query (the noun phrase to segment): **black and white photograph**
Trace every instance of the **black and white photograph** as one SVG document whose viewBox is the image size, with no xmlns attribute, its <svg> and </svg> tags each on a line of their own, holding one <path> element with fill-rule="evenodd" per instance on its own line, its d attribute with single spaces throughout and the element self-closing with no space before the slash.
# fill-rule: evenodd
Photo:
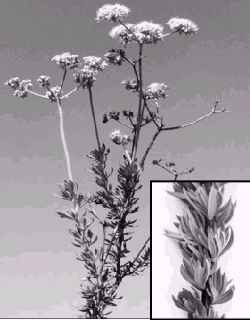
<svg viewBox="0 0 250 320">
<path fill-rule="evenodd" d="M 247 295 L 242 295 L 246 284 L 220 266 L 219 256 L 232 254 L 231 263 L 239 263 L 239 256 L 243 256 L 247 266 L 248 253 L 240 249 L 242 235 L 248 226 L 237 222 L 237 205 L 234 214 L 225 217 L 219 213 L 224 203 L 230 181 L 250 181 L 250 104 L 250 0 L 126 0 L 117 2 L 101 0 L 0 0 L 0 133 L 1 137 L 0 160 L 1 176 L 0 205 L 1 211 L 0 238 L 0 318 L 147 319 L 157 317 L 209 318 L 250 316 L 242 304 Z M 199 192 L 206 198 L 211 194 L 213 209 L 203 208 L 208 216 L 195 215 L 192 227 L 201 230 L 198 238 L 190 239 L 188 232 L 188 215 L 182 222 L 171 219 L 172 210 L 162 207 L 156 210 L 151 181 L 164 181 L 184 194 Z M 180 284 L 181 253 L 190 256 L 181 268 L 190 287 Z M 211 181 L 209 187 L 193 185 L 189 188 L 181 185 L 181 181 Z M 191 245 L 191 249 L 181 250 L 172 270 L 177 240 L 177 245 Z M 155 201 L 168 206 L 173 200 L 167 196 Z M 225 301 L 225 310 L 217 310 L 212 304 Z M 162 247 L 162 263 L 157 261 L 157 246 Z M 172 228 L 174 223 L 179 224 L 181 233 L 176 236 Z M 191 281 L 193 269 L 200 270 L 199 278 Z M 159 279 L 154 279 L 154 269 L 157 265 L 166 269 L 157 271 Z M 158 236 L 153 235 L 156 219 L 160 227 Z"/>
</svg>

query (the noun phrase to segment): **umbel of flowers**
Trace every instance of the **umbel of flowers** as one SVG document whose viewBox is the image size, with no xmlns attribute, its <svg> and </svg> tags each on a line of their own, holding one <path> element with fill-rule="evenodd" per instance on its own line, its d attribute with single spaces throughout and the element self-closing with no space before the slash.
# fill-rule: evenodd
<svg viewBox="0 0 250 320">
<path fill-rule="evenodd" d="M 81 294 L 83 301 L 80 310 L 85 318 L 105 318 L 110 312 L 106 309 L 116 306 L 117 301 L 121 298 L 118 293 L 119 287 L 126 277 L 138 275 L 149 266 L 150 260 L 149 236 L 144 242 L 141 247 L 136 253 L 130 252 L 135 226 L 137 220 L 135 216 L 139 211 L 138 200 L 138 193 L 141 188 L 140 179 L 145 167 L 145 163 L 157 139 L 161 133 L 185 128 L 197 124 L 211 116 L 226 111 L 218 108 L 218 101 L 213 105 L 210 111 L 196 119 L 176 125 L 167 125 L 161 113 L 161 102 L 167 98 L 168 87 L 165 83 L 143 79 L 144 51 L 147 46 L 156 45 L 174 35 L 183 35 L 190 36 L 196 34 L 199 29 L 195 23 L 188 19 L 174 17 L 162 24 L 151 21 L 140 21 L 136 23 L 124 23 L 125 19 L 129 17 L 130 9 L 122 4 L 106 4 L 97 10 L 96 21 L 115 24 L 109 33 L 110 37 L 118 41 L 118 47 L 112 48 L 100 56 L 88 56 L 82 57 L 78 54 L 67 52 L 55 55 L 51 60 L 61 71 L 61 77 L 60 81 L 54 81 L 49 75 L 41 74 L 36 81 L 40 91 L 34 90 L 35 84 L 30 80 L 23 80 L 18 77 L 13 77 L 5 83 L 13 92 L 14 96 L 24 98 L 34 96 L 56 106 L 59 117 L 59 126 L 61 142 L 66 162 L 67 176 L 60 188 L 60 197 L 64 200 L 69 202 L 70 206 L 69 210 L 57 212 L 60 217 L 71 221 L 75 227 L 70 230 L 74 240 L 73 244 L 80 250 L 78 260 L 83 264 L 86 275 L 81 285 Z M 89 154 L 91 162 L 91 172 L 93 173 L 97 189 L 93 194 L 82 194 L 73 178 L 71 159 L 65 132 L 63 108 L 71 96 L 80 92 L 87 93 L 96 145 Z M 119 109 L 115 107 L 112 111 L 104 113 L 102 123 L 116 122 L 116 128 L 110 133 L 110 141 L 112 148 L 121 148 L 121 158 L 117 172 L 109 165 L 110 147 L 105 144 L 100 133 L 100 118 L 95 103 L 94 95 L 95 83 L 103 72 L 108 72 L 111 67 L 127 66 L 131 71 L 131 78 L 122 80 L 121 84 L 130 94 L 134 95 L 136 101 L 133 108 L 125 108 Z M 152 162 L 165 170 L 176 179 L 183 174 L 191 173 L 193 169 L 178 171 L 172 161 L 163 163 L 161 159 Z M 141 131 L 152 126 L 154 131 L 144 150 L 141 144 Z M 130 56 L 128 50 L 133 44 L 137 49 L 136 57 Z M 73 88 L 65 93 L 65 81 L 71 81 Z"/>
<path fill-rule="evenodd" d="M 192 290 L 184 289 L 176 296 L 172 297 L 177 307 L 187 312 L 188 318 L 221 318 L 215 310 L 214 306 L 228 301 L 233 297 L 234 287 L 221 270 L 219 266 L 219 259 L 232 246 L 234 237 L 232 228 L 228 225 L 234 213 L 235 205 L 230 198 L 228 201 L 224 201 L 224 182 L 179 182 L 174 184 L 174 192 L 168 192 L 182 201 L 183 205 L 183 215 L 177 215 L 177 221 L 175 225 L 179 232 L 176 233 L 166 230 L 166 236 L 176 240 L 183 255 L 183 263 L 180 270 L 184 279 L 189 282 Z"/>
</svg>

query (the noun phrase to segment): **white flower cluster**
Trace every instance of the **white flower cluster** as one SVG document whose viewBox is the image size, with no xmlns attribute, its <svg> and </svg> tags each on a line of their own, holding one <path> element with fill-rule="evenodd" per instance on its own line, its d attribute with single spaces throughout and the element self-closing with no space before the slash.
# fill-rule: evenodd
<svg viewBox="0 0 250 320">
<path fill-rule="evenodd" d="M 147 21 L 143 21 L 135 25 L 133 29 L 137 39 L 142 43 L 149 44 L 155 43 L 163 38 L 163 31 L 164 29 L 162 25 L 155 23 Z"/>
<path fill-rule="evenodd" d="M 88 86 L 92 86 L 92 85 L 96 79 L 96 75 L 97 75 L 99 71 L 103 71 L 108 65 L 106 61 L 103 58 L 94 56 L 85 56 L 87 57 L 83 57 L 83 66 L 81 69 L 77 70 L 75 74 L 74 73 L 75 82 L 82 86 L 82 88 L 84 88 Z"/>
<path fill-rule="evenodd" d="M 148 86 L 146 88 L 144 92 L 146 99 L 157 99 L 157 100 L 161 98 L 166 98 L 166 91 L 168 88 L 168 86 L 167 85 L 163 83 L 159 83 L 155 82 L 156 83 L 152 83 Z"/>
<path fill-rule="evenodd" d="M 115 39 L 119 39 L 120 40 L 122 44 L 127 44 L 128 42 L 135 41 L 139 41 L 140 43 L 149 44 L 155 43 L 163 39 L 163 32 L 164 28 L 162 25 L 147 21 L 143 21 L 137 24 L 133 24 L 119 25 L 114 27 L 109 33 L 110 37 Z"/>
<path fill-rule="evenodd" d="M 127 7 L 123 5 L 117 3 L 115 4 L 106 4 L 97 10 L 96 15 L 96 21 L 99 22 L 104 21 L 115 22 L 124 20 L 128 15 L 130 11 L 131 10 Z"/>
<path fill-rule="evenodd" d="M 20 80 L 20 78 L 16 77 L 12 77 L 14 78 L 10 78 L 7 82 L 6 80 L 5 85 L 8 85 L 11 89 L 15 90 L 14 91 L 13 95 L 18 97 L 25 98 L 28 96 L 28 90 L 33 86 L 31 80 Z"/>
<path fill-rule="evenodd" d="M 93 69 L 88 66 L 84 66 L 84 67 L 78 70 L 74 73 L 74 78 L 76 83 L 82 86 L 82 88 L 86 88 L 88 85 L 92 86 L 92 85 L 96 79 L 97 71 Z"/>
<path fill-rule="evenodd" d="M 51 102 L 57 102 L 58 97 L 59 97 L 62 92 L 62 91 L 60 86 L 56 86 L 51 88 L 49 88 L 51 89 L 46 92 L 46 96 L 48 97 Z"/>
<path fill-rule="evenodd" d="M 56 62 L 56 64 L 63 68 L 69 67 L 71 69 L 75 68 L 79 66 L 79 56 L 75 54 L 71 54 L 70 52 L 66 52 L 62 53 L 55 56 L 50 60 Z"/>
<path fill-rule="evenodd" d="M 8 81 L 7 80 L 4 84 L 15 90 L 18 88 L 19 88 L 20 83 L 21 81 L 19 77 L 14 77 L 10 78 Z"/>
<path fill-rule="evenodd" d="M 129 42 L 131 42 L 135 37 L 133 31 L 134 24 L 126 24 L 126 28 L 124 25 L 118 25 L 112 28 L 109 33 L 109 36 L 114 39 L 119 39 L 121 43 L 125 45 L 126 44 Z"/>
<path fill-rule="evenodd" d="M 50 86 L 50 77 L 46 75 L 40 75 L 38 79 L 37 80 L 38 83 L 41 87 L 45 88 Z"/>
<path fill-rule="evenodd" d="M 116 144 L 118 145 L 122 145 L 124 146 L 126 145 L 131 141 L 129 136 L 125 134 L 121 134 L 120 130 L 114 130 L 110 135 L 111 140 Z"/>
<path fill-rule="evenodd" d="M 108 65 L 106 61 L 103 58 L 94 56 L 85 56 L 87 57 L 83 57 L 84 66 L 86 66 L 97 71 L 103 71 Z"/>
<path fill-rule="evenodd" d="M 194 34 L 198 32 L 199 30 L 199 28 L 197 24 L 196 24 L 192 21 L 188 19 L 177 17 L 172 17 L 167 23 L 167 24 L 171 30 L 171 31 L 176 32 L 177 32 L 180 34 Z"/>
</svg>

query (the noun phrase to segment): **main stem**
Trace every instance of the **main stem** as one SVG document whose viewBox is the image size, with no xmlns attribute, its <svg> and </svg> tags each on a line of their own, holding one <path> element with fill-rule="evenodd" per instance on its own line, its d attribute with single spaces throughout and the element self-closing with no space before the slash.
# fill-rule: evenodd
<svg viewBox="0 0 250 320">
<path fill-rule="evenodd" d="M 153 136 L 151 141 L 145 152 L 141 161 L 140 164 L 141 169 L 144 170 L 145 161 L 148 155 L 154 144 L 154 143 L 161 132 L 161 128 L 157 129 L 157 130 Z"/>
<path fill-rule="evenodd" d="M 60 125 L 60 132 L 61 140 L 65 157 L 66 161 L 67 171 L 69 180 L 73 181 L 72 171 L 71 166 L 71 162 L 67 144 L 65 136 L 64 127 L 64 123 L 63 112 L 60 98 L 57 98 L 57 103 L 59 115 Z"/>
<path fill-rule="evenodd" d="M 143 48 L 143 44 L 139 44 L 139 57 L 138 61 L 139 71 L 139 104 L 138 108 L 137 121 L 135 133 L 135 139 L 132 151 L 132 154 L 134 154 L 134 158 L 136 157 L 138 146 L 139 137 L 140 133 L 142 117 L 142 110 L 143 92 L 142 71 L 142 58 Z"/>
<path fill-rule="evenodd" d="M 90 104 L 94 126 L 95 133 L 97 144 L 99 150 L 101 149 L 101 145 L 99 136 L 98 129 L 97 125 L 95 112 L 93 100 L 93 95 L 91 86 L 89 84 L 88 88 Z"/>
</svg>

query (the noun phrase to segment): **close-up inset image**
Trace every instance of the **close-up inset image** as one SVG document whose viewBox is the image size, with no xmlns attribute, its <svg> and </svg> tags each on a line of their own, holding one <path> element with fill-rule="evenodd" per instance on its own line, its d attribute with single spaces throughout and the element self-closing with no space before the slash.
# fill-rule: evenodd
<svg viewBox="0 0 250 320">
<path fill-rule="evenodd" d="M 250 238 L 247 225 L 249 221 L 247 214 L 247 202 L 250 189 L 250 183 L 246 182 L 212 181 L 181 181 L 177 182 L 151 182 L 152 203 L 152 318 L 187 318 L 191 319 L 249 317 L 246 298 L 248 290 L 247 285 L 250 279 L 248 269 L 250 261 L 246 246 Z"/>
</svg>

